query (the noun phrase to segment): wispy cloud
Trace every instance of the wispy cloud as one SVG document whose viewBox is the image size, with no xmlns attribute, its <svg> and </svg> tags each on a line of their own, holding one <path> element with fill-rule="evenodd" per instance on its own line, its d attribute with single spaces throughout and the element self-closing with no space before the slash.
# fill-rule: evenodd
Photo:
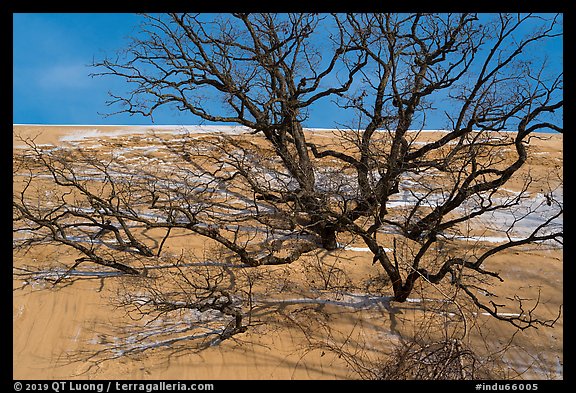
<svg viewBox="0 0 576 393">
<path fill-rule="evenodd" d="M 42 69 L 37 69 L 37 82 L 39 88 L 50 89 L 76 89 L 89 87 L 91 84 L 91 78 L 89 75 L 91 71 L 89 67 L 83 64 L 56 64 Z"/>
</svg>

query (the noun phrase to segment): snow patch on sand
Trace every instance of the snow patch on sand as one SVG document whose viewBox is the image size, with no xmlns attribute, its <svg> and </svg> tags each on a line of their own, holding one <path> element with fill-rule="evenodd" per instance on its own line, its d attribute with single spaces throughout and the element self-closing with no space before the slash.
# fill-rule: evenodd
<svg viewBox="0 0 576 393">
<path fill-rule="evenodd" d="M 143 126 L 139 127 L 133 126 L 133 128 L 125 129 L 102 130 L 97 128 L 85 130 L 75 130 L 66 135 L 59 137 L 60 141 L 69 142 L 77 142 L 93 138 L 116 137 L 128 135 L 166 134 L 173 135 L 193 133 L 194 134 L 220 133 L 234 135 L 253 131 L 245 126 L 228 126 L 200 125 L 188 126 L 164 125 L 161 126 Z"/>
</svg>

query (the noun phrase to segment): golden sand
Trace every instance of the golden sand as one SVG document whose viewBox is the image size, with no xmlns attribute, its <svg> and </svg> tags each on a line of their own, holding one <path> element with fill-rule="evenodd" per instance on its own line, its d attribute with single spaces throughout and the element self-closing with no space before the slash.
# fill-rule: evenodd
<svg viewBox="0 0 576 393">
<path fill-rule="evenodd" d="M 147 324 L 130 319 L 123 308 L 116 306 L 119 291 L 131 283 L 126 277 L 89 275 L 65 281 L 54 289 L 45 279 L 13 277 L 13 378 L 18 379 L 281 379 L 336 379 L 359 378 L 354 367 L 355 360 L 370 364 L 386 357 L 401 338 L 420 328 L 419 319 L 424 318 L 423 298 L 441 298 L 440 289 L 422 282 L 412 297 L 414 301 L 401 304 L 379 301 L 375 293 L 363 292 L 359 285 L 336 291 L 322 291 L 321 278 L 312 283 L 314 257 L 305 257 L 289 266 L 265 268 L 263 284 L 268 276 L 272 285 L 284 284 L 285 292 L 268 289 L 275 296 L 262 302 L 254 312 L 255 323 L 247 331 L 219 344 L 195 352 L 190 336 L 178 319 Z M 511 250 L 488 259 L 485 268 L 500 272 L 505 282 L 493 287 L 499 301 L 518 294 L 533 298 L 540 296 L 539 316 L 554 317 L 563 301 L 563 251 L 557 248 L 524 248 Z M 516 333 L 506 356 L 506 363 L 527 379 L 563 378 L 563 318 L 552 328 L 530 329 Z M 103 126 L 14 126 L 14 135 L 34 136 L 36 144 L 56 145 L 75 144 L 131 147 L 128 134 L 146 135 L 141 131 L 147 127 Z M 381 267 L 372 265 L 370 254 L 361 251 L 362 244 L 354 244 L 357 249 L 337 250 L 324 261 L 346 273 L 341 282 L 365 282 L 382 274 Z M 545 139 L 532 139 L 530 168 L 535 177 L 562 170 L 562 135 L 544 135 Z M 481 347 L 498 348 L 507 344 L 516 331 L 506 324 L 479 313 L 472 324 L 469 343 Z M 59 266 L 71 255 L 57 256 L 55 246 L 50 246 L 35 254 L 19 255 L 13 262 L 14 267 L 30 267 L 42 261 Z M 188 235 L 175 237 L 166 244 L 166 250 L 176 253 L 180 250 L 203 252 L 207 246 L 202 239 Z M 23 143 L 14 136 L 15 155 Z M 330 138 L 330 133 L 316 135 L 317 140 Z M 433 137 L 431 133 L 423 133 L 422 138 Z M 512 183 L 506 187 L 516 188 L 521 185 Z"/>
</svg>

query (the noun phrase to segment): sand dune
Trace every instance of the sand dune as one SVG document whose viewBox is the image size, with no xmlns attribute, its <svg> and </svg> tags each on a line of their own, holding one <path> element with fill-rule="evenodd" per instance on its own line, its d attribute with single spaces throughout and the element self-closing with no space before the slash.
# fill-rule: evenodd
<svg viewBox="0 0 576 393">
<path fill-rule="evenodd" d="M 15 379 L 338 379 L 358 379 L 359 375 L 354 362 L 372 366 L 388 356 L 396 343 L 419 327 L 418 322 L 429 313 L 457 314 L 457 310 L 443 307 L 440 289 L 424 283 L 405 304 L 390 302 L 390 294 L 371 292 L 366 288 L 383 273 L 372 263 L 372 255 L 363 243 L 344 243 L 324 260 L 347 274 L 347 286 L 325 289 L 311 278 L 312 259 L 303 258 L 290 266 L 275 267 L 263 273 L 271 281 L 263 281 L 262 297 L 255 294 L 250 329 L 220 343 L 216 331 L 194 327 L 192 314 L 182 314 L 177 318 L 132 320 L 118 304 L 118 296 L 127 286 L 139 284 L 112 272 L 108 273 L 81 266 L 71 272 L 69 278 L 53 289 L 50 280 L 64 273 L 73 254 L 57 255 L 54 245 L 26 255 L 17 255 L 13 262 L 13 367 Z M 35 143 L 46 149 L 81 146 L 96 154 L 113 149 L 126 160 L 143 157 L 160 160 L 158 143 L 145 138 L 152 132 L 161 138 L 189 131 L 201 135 L 219 132 L 241 134 L 244 129 L 209 126 L 180 127 L 166 126 L 66 126 L 14 125 L 14 155 L 27 147 L 16 135 L 35 138 Z M 493 287 L 498 301 L 520 293 L 531 298 L 540 297 L 540 315 L 553 318 L 563 301 L 563 249 L 544 244 L 505 252 L 487 260 L 487 268 L 501 273 L 506 284 Z M 551 329 L 530 329 L 517 333 L 502 363 L 527 379 L 563 379 L 563 318 Z M 515 330 L 476 310 L 469 344 L 494 350 L 508 343 Z M 562 170 L 562 135 L 543 134 L 543 139 L 533 139 L 531 166 L 534 176 Z M 207 246 L 202 238 L 177 234 L 166 243 L 166 251 L 176 254 L 182 250 L 203 250 Z M 478 235 L 467 238 L 471 242 L 505 242 L 507 237 L 484 228 Z M 531 202 L 546 208 L 537 183 L 530 188 Z M 333 130 L 309 130 L 314 138 L 327 139 Z M 523 236 L 533 223 L 522 221 L 516 233 Z M 170 269 L 170 266 L 150 266 L 152 274 Z M 438 130 L 419 135 L 418 143 L 424 142 Z M 398 207 L 410 202 L 409 196 L 400 194 Z M 508 192 L 517 192 L 521 184 L 510 182 Z M 44 273 L 29 273 L 36 266 L 43 266 Z M 563 188 L 557 188 L 555 197 L 563 200 Z M 208 263 L 229 268 L 217 260 Z M 510 215 L 491 218 L 506 221 Z"/>
</svg>

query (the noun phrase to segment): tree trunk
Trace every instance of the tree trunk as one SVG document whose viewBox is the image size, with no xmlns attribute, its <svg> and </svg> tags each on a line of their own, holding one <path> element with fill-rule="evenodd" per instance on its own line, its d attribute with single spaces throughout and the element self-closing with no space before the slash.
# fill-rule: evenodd
<svg viewBox="0 0 576 393">
<path fill-rule="evenodd" d="M 321 243 L 323 248 L 329 251 L 337 249 L 338 247 L 337 239 L 336 234 L 336 230 L 335 226 L 331 224 L 322 223 L 318 225 L 318 228 L 314 228 L 315 232 L 319 235 L 321 239 Z"/>
<path fill-rule="evenodd" d="M 396 291 L 395 291 L 393 300 L 396 302 L 402 303 L 406 301 L 408 297 L 411 292 L 411 290 L 407 289 L 403 286 L 400 290 Z"/>
<path fill-rule="evenodd" d="M 327 231 L 322 238 L 322 244 L 323 248 L 329 251 L 334 250 L 338 248 L 338 244 L 336 238 L 336 231 L 332 230 L 331 231 Z"/>
<path fill-rule="evenodd" d="M 416 273 L 410 273 L 407 277 L 403 285 L 394 286 L 394 301 L 402 303 L 405 302 L 412 291 L 414 287 L 414 285 L 420 274 Z"/>
</svg>

